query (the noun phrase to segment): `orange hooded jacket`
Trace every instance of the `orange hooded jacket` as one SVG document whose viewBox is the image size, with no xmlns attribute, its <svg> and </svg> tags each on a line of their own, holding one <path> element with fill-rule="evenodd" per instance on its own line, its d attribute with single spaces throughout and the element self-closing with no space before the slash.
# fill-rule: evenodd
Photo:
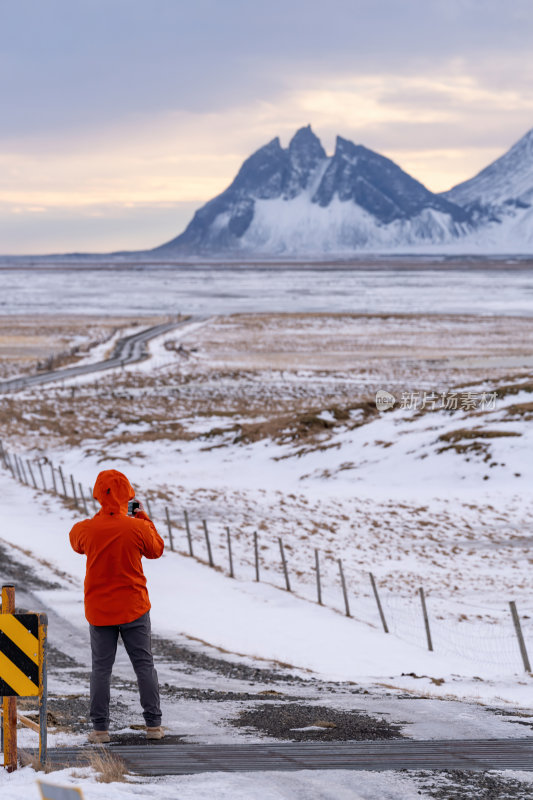
<svg viewBox="0 0 533 800">
<path fill-rule="evenodd" d="M 87 555 L 85 584 L 85 614 L 89 623 L 96 626 L 124 624 L 139 618 L 151 608 L 141 561 L 142 556 L 152 559 L 160 558 L 164 549 L 164 543 L 149 517 L 143 512 L 135 517 L 127 516 L 128 502 L 136 495 L 125 475 L 115 470 L 105 470 L 98 475 L 94 488 L 93 495 L 103 508 L 92 518 L 76 523 L 70 533 L 70 544 L 77 553 Z"/>
</svg>

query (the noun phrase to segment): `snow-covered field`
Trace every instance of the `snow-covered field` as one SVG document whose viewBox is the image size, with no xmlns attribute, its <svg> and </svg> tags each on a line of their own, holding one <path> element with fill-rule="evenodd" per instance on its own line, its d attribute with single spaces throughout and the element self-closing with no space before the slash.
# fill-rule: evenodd
<svg viewBox="0 0 533 800">
<path fill-rule="evenodd" d="M 61 464 L 87 494 L 99 469 L 110 465 L 124 469 L 149 503 L 158 524 L 166 529 L 165 508 L 169 509 L 178 551 L 188 552 L 183 511 L 188 511 L 196 557 L 208 559 L 202 520 L 208 523 L 215 564 L 227 570 L 227 526 L 230 530 L 237 576 L 247 582 L 255 576 L 253 536 L 257 531 L 263 581 L 284 587 L 278 539 L 282 538 L 294 592 L 313 617 L 326 611 L 316 608 L 315 550 L 319 551 L 324 601 L 340 625 L 355 624 L 339 617 L 345 608 L 339 581 L 338 559 L 342 559 L 352 615 L 385 642 L 368 572 L 376 576 L 391 634 L 425 651 L 426 639 L 417 591 L 424 586 L 431 612 L 436 655 L 465 658 L 464 673 L 512 673 L 522 667 L 507 603 L 516 599 L 529 634 L 529 551 L 531 501 L 524 489 L 531 482 L 531 387 L 528 362 L 533 352 L 533 327 L 528 319 L 474 321 L 459 316 L 434 318 L 284 315 L 243 315 L 196 322 L 151 343 L 152 359 L 96 380 L 88 376 L 57 386 L 5 397 L 0 404 L 0 419 L 11 424 L 3 445 L 22 456 L 43 459 L 46 479 L 51 486 L 49 463 Z M 286 653 L 275 635 L 252 642 L 244 626 L 228 630 L 216 623 L 210 631 L 188 617 L 179 620 L 179 630 L 235 652 L 283 661 L 338 678 L 353 679 L 353 656 L 347 655 L 347 672 L 336 657 L 337 671 L 288 637 Z M 394 410 L 378 413 L 372 395 L 380 385 L 394 391 L 398 400 Z M 420 400 L 433 397 L 425 408 L 402 408 L 402 397 Z M 357 676 L 371 676 L 382 656 L 377 654 Z M 525 365 L 508 375 L 507 358 Z M 455 394 L 456 410 L 439 407 Z M 494 399 L 484 409 L 477 401 L 485 395 Z M 286 595 L 274 594 L 276 604 L 290 602 Z M 54 558 L 61 546 L 45 547 Z M 463 397 L 474 407 L 460 407 Z M 186 571 L 195 568 L 186 558 Z"/>
<path fill-rule="evenodd" d="M 524 672 L 508 605 L 515 599 L 530 652 L 533 657 L 533 603 L 530 598 L 532 484 L 533 328 L 529 274 L 516 272 L 499 292 L 473 293 L 476 277 L 468 276 L 470 295 L 455 313 L 395 314 L 386 308 L 393 295 L 371 300 L 364 314 L 267 313 L 230 315 L 221 312 L 150 342 L 151 359 L 129 368 L 0 397 L 0 430 L 5 449 L 33 463 L 40 458 L 49 490 L 52 463 L 83 485 L 90 508 L 89 490 L 99 469 L 115 467 L 127 473 L 169 544 L 164 508 L 169 508 L 176 551 L 146 566 L 151 589 L 153 630 L 162 638 L 222 652 L 237 663 L 258 664 L 341 688 L 354 684 L 370 694 L 356 700 L 369 714 L 386 706 L 393 719 L 408 720 L 410 737 L 524 736 L 523 726 L 508 723 L 514 713 L 531 717 L 531 676 Z M 21 485 L 0 462 L 3 525 L 0 544 L 40 577 L 53 576 L 56 588 L 33 587 L 33 597 L 52 613 L 51 639 L 59 649 L 80 646 L 85 629 L 81 589 L 85 563 L 67 547 L 67 533 L 80 512 L 50 492 Z M 261 790 L 251 776 L 204 776 L 109 789 L 84 777 L 86 797 L 217 797 L 404 798 L 426 796 L 410 778 L 364 775 L 331 774 L 261 777 Z M 194 741 L 220 741 L 229 735 L 217 716 L 195 727 L 195 713 L 184 704 L 182 718 L 174 705 L 164 710 L 170 731 Z M 27 769 L 0 785 L 3 799 L 38 796 Z M 418 589 L 426 591 L 434 652 L 428 652 Z M 374 574 L 390 632 L 383 632 L 368 573 Z M 377 411 L 376 389 L 386 389 L 397 397 L 393 410 Z M 352 617 L 346 618 L 337 559 L 342 559 Z M 316 604 L 315 550 L 319 553 L 324 606 Z M 409 279 L 396 304 L 404 309 L 426 301 L 410 297 Z M 292 592 L 286 592 L 278 539 L 284 543 Z M 216 569 L 209 568 L 202 520 L 208 524 Z M 189 558 L 183 511 L 188 511 L 196 558 Z M 236 579 L 228 577 L 227 527 L 231 532 Z M 253 533 L 258 535 L 261 582 L 255 580 Z M 83 734 L 58 734 L 54 742 L 82 741 Z M 179 685 L 197 686 L 197 676 L 179 675 Z M 60 674 L 51 677 L 54 692 L 66 691 Z M 436 303 L 453 306 L 454 296 L 439 293 Z M 178 679 L 169 665 L 162 668 L 170 685 Z M 479 317 L 467 312 L 468 303 L 483 310 Z M 457 409 L 443 407 L 455 393 Z M 81 676 L 73 691 L 88 689 Z M 68 620 L 68 633 L 59 629 L 58 620 Z M 334 694 L 330 703 L 353 703 Z M 400 710 L 393 704 L 410 695 Z M 385 307 L 369 314 L 374 302 Z"/>
<path fill-rule="evenodd" d="M 533 315 L 533 274 L 530 261 L 516 257 L 494 262 L 489 259 L 449 260 L 437 256 L 430 260 L 412 257 L 387 260 L 369 257 L 367 261 L 328 265 L 269 263 L 255 266 L 199 264 L 174 266 L 170 263 L 145 263 L 141 260 L 100 258 L 72 260 L 31 260 L 0 258 L 0 314 L 100 314 L 140 316 L 183 313 L 204 314 L 225 314 L 239 312 L 278 312 L 425 313 Z"/>
</svg>

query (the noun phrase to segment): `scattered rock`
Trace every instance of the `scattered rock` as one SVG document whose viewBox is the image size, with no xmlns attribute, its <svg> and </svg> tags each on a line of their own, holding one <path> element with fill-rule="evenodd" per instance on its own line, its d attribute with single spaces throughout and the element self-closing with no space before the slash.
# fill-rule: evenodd
<svg viewBox="0 0 533 800">
<path fill-rule="evenodd" d="M 251 727 L 275 738 L 296 741 L 340 741 L 402 738 L 400 726 L 392 724 L 383 719 L 379 719 L 360 712 L 344 711 L 327 707 L 291 703 L 282 705 L 274 704 L 263 704 L 242 712 L 235 719 L 227 720 L 233 725 L 240 727 Z"/>
</svg>

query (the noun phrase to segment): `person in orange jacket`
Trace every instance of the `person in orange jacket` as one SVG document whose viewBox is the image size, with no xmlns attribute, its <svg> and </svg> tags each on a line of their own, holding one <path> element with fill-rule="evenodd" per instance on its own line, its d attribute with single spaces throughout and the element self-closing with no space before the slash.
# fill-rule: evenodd
<svg viewBox="0 0 533 800">
<path fill-rule="evenodd" d="M 119 633 L 136 674 L 146 727 L 147 738 L 158 739 L 163 738 L 158 680 L 151 649 L 150 604 L 141 558 L 158 559 L 164 551 L 164 542 L 140 503 L 133 517 L 128 514 L 128 504 L 136 495 L 126 476 L 119 471 L 111 469 L 99 473 L 92 494 L 102 507 L 93 518 L 76 523 L 70 533 L 70 542 L 73 549 L 87 558 L 84 588 L 85 614 L 90 626 L 92 665 L 90 685 L 90 716 L 93 728 L 88 738 L 93 744 L 110 742 L 109 727 L 110 681 Z"/>
</svg>

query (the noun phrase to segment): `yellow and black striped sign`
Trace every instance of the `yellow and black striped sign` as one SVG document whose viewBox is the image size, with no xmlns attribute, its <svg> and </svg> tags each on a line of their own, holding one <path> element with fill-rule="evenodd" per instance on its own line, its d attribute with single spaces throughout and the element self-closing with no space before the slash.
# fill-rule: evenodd
<svg viewBox="0 0 533 800">
<path fill-rule="evenodd" d="M 17 696 L 26 697 L 40 695 L 40 656 L 41 650 L 39 640 L 39 615 L 34 613 L 22 614 L 0 614 L 0 696 Z"/>
</svg>

